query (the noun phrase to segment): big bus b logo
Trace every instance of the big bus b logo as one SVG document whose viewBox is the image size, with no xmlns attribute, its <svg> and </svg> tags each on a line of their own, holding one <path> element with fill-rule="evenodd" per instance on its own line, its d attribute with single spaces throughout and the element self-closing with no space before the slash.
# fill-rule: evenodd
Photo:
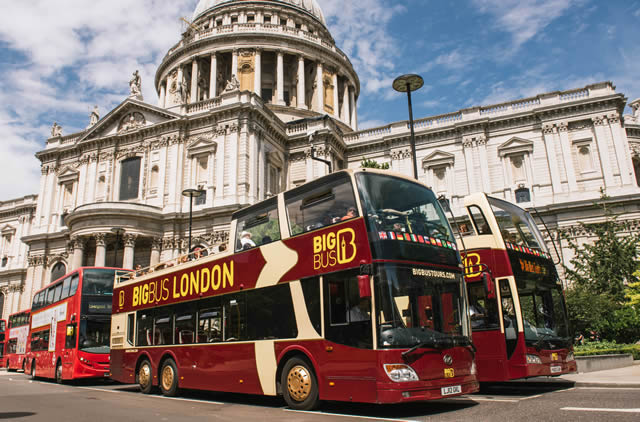
<svg viewBox="0 0 640 422">
<path fill-rule="evenodd" d="M 125 293 L 122 289 L 119 293 L 119 306 L 120 308 L 124 307 L 125 299 Z"/>
<path fill-rule="evenodd" d="M 314 254 L 313 256 L 314 270 L 320 270 L 340 264 L 345 264 L 354 260 L 356 256 L 357 250 L 355 243 L 355 231 L 349 227 L 338 231 L 329 233 L 313 237 L 313 244 Z"/>
</svg>

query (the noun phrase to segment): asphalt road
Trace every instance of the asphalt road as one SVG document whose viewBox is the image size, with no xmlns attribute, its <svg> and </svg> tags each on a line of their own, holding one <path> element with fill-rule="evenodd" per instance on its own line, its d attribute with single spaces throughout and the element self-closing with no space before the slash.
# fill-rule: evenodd
<svg viewBox="0 0 640 422">
<path fill-rule="evenodd" d="M 185 392 L 178 398 L 166 398 L 159 395 L 144 395 L 138 392 L 136 387 L 103 382 L 60 385 L 46 381 L 32 381 L 25 374 L 0 372 L 0 420 L 31 421 L 88 421 L 92 422 L 167 421 L 282 421 L 350 421 L 367 420 L 390 421 L 496 421 L 525 420 L 548 421 L 569 420 L 600 421 L 605 420 L 640 421 L 640 388 L 577 388 L 565 383 L 522 383 L 493 385 L 474 395 L 449 399 L 435 402 L 385 406 L 343 403 L 324 403 L 320 410 L 312 412 L 299 412 L 288 409 L 282 399 L 263 397 L 191 391 Z"/>
</svg>

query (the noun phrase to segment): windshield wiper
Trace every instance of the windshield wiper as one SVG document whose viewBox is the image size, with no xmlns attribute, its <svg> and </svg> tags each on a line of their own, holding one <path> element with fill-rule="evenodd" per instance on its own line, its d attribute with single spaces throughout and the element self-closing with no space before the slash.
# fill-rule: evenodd
<svg viewBox="0 0 640 422">
<path fill-rule="evenodd" d="M 445 349 L 453 347 L 455 342 L 453 338 L 449 337 L 446 337 L 441 339 L 432 338 L 432 339 L 420 342 L 406 351 L 402 353 L 402 357 L 406 357 L 416 351 L 417 349 L 428 346 L 437 349 Z"/>
</svg>

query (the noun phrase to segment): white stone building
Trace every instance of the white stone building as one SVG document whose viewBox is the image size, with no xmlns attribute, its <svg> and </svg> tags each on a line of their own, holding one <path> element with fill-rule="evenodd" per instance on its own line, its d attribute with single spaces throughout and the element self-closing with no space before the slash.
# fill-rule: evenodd
<svg viewBox="0 0 640 422">
<path fill-rule="evenodd" d="M 392 170 L 412 174 L 408 123 L 403 121 L 364 131 L 357 131 L 357 102 L 361 84 L 347 56 L 335 45 L 316 0 L 201 0 L 194 13 L 191 26 L 168 52 L 157 71 L 154 83 L 159 98 L 154 106 L 142 100 L 138 75 L 131 79 L 131 96 L 100 119 L 94 114 L 86 131 L 64 135 L 57 124 L 38 157 L 43 165 L 38 194 L 0 203 L 0 308 L 3 317 L 29 307 L 33 293 L 60 275 L 82 265 L 149 266 L 187 252 L 190 200 L 182 195 L 183 189 L 199 187 L 207 193 L 193 203 L 193 244 L 214 250 L 226 241 L 231 212 L 328 172 L 327 166 L 311 159 L 311 143 L 316 155 L 330 161 L 335 169 L 358 166 L 364 157 L 390 163 Z M 579 88 L 486 107 L 475 107 L 416 121 L 417 157 L 421 180 L 449 199 L 454 213 L 460 215 L 463 196 L 481 190 L 528 207 L 536 207 L 552 228 L 573 229 L 579 221 L 601 218 L 593 204 L 603 190 L 626 210 L 623 218 L 640 221 L 638 177 L 640 173 L 640 99 L 631 103 L 635 115 L 623 117 L 626 99 L 609 81 Z M 564 249 L 562 259 L 571 258 Z"/>
</svg>

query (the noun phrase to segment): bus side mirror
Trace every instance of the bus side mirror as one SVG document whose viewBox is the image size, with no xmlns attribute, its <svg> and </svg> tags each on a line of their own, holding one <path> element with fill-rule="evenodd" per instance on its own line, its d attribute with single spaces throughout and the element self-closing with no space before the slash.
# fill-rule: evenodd
<svg viewBox="0 0 640 422">
<path fill-rule="evenodd" d="M 489 299 L 495 299 L 496 295 L 495 290 L 495 285 L 491 276 L 488 272 L 483 272 L 482 279 L 483 277 L 483 283 L 486 296 Z"/>
<path fill-rule="evenodd" d="M 360 298 L 368 298 L 372 296 L 372 294 L 370 284 L 370 279 L 369 275 L 359 275 L 358 277 L 357 275 L 358 281 L 359 294 Z"/>
</svg>

